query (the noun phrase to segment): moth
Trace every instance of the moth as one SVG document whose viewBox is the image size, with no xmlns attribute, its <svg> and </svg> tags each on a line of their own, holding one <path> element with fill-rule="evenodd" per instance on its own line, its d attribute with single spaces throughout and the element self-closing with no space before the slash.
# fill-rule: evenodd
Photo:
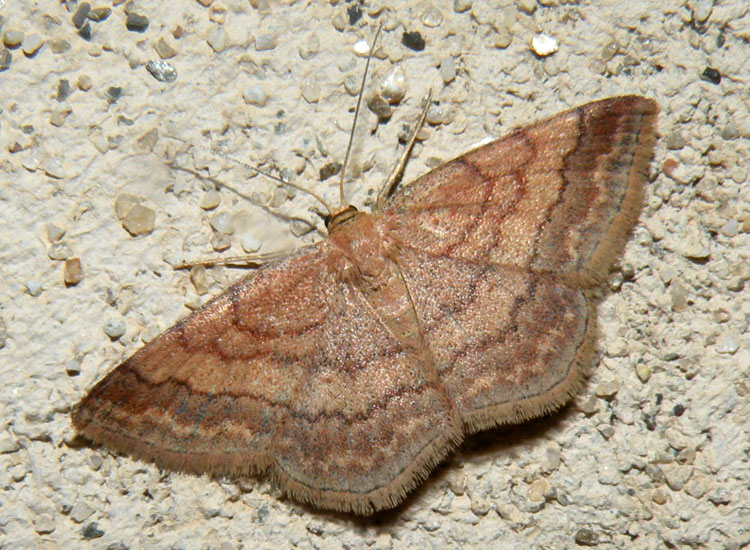
<svg viewBox="0 0 750 550">
<path fill-rule="evenodd" d="M 595 293 L 624 244 L 640 212 L 649 163 L 653 154 L 658 106 L 651 98 L 624 96 L 592 102 L 522 128 L 440 166 L 415 181 L 384 195 L 372 213 L 343 205 L 327 220 L 328 239 L 262 266 L 142 348 L 102 379 L 72 411 L 73 424 L 81 434 L 114 450 L 179 472 L 239 475 L 268 472 L 289 497 L 324 508 L 366 514 L 397 506 L 467 434 L 544 415 L 558 408 L 579 390 L 590 362 L 595 329 Z"/>
</svg>

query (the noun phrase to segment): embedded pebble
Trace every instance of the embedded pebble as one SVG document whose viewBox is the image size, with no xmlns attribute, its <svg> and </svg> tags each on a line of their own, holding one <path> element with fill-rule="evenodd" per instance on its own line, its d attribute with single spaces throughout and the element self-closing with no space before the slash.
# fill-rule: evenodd
<svg viewBox="0 0 750 550">
<path fill-rule="evenodd" d="M 420 32 L 416 31 L 411 32 L 404 32 L 402 36 L 402 45 L 414 51 L 424 51 L 426 43 Z"/>
<path fill-rule="evenodd" d="M 90 517 L 95 511 L 93 508 L 84 502 L 79 501 L 74 504 L 70 511 L 69 516 L 71 519 L 77 523 L 81 523 Z"/>
<path fill-rule="evenodd" d="M 651 368 L 647 365 L 643 363 L 638 363 L 636 366 L 636 374 L 642 383 L 646 383 L 650 379 L 652 372 Z"/>
<path fill-rule="evenodd" d="M 154 45 L 154 48 L 160 58 L 164 59 L 168 59 L 172 58 L 177 55 L 178 52 L 176 48 L 169 43 L 164 37 L 160 37 Z"/>
<path fill-rule="evenodd" d="M 231 235 L 234 231 L 234 225 L 232 222 L 232 215 L 227 212 L 218 212 L 209 218 L 209 222 L 215 231 L 217 231 L 226 235 Z"/>
<path fill-rule="evenodd" d="M 626 357 L 629 353 L 629 349 L 628 342 L 623 338 L 614 338 L 616 339 L 607 342 L 606 353 L 609 357 Z"/>
<path fill-rule="evenodd" d="M 106 93 L 108 102 L 112 104 L 116 103 L 122 95 L 122 87 L 112 86 L 106 89 Z"/>
<path fill-rule="evenodd" d="M 300 237 L 311 232 L 315 227 L 307 221 L 299 218 L 293 218 L 290 223 L 290 230 L 292 234 L 296 237 Z"/>
<path fill-rule="evenodd" d="M 693 498 L 700 499 L 710 490 L 710 484 L 707 478 L 703 474 L 697 473 L 684 485 L 684 491 Z"/>
<path fill-rule="evenodd" d="M 553 54 L 557 52 L 559 48 L 557 40 L 553 37 L 543 33 L 538 33 L 532 40 L 532 45 L 531 43 L 532 50 L 535 54 L 541 57 L 545 57 Z"/>
<path fill-rule="evenodd" d="M 115 340 L 119 338 L 125 334 L 126 330 L 126 325 L 124 321 L 120 318 L 114 318 L 107 321 L 104 325 L 103 330 L 110 339 Z"/>
<path fill-rule="evenodd" d="M 739 231 L 739 222 L 735 219 L 731 219 L 723 225 L 720 231 L 723 235 L 730 238 L 736 236 Z"/>
<path fill-rule="evenodd" d="M 248 88 L 243 92 L 243 98 L 245 102 L 251 105 L 260 106 L 264 106 L 267 100 L 267 96 L 265 92 L 262 87 L 258 84 L 254 84 Z"/>
<path fill-rule="evenodd" d="M 22 42 L 24 37 L 24 33 L 22 31 L 18 31 L 14 29 L 9 29 L 4 32 L 3 37 L 3 43 L 10 48 L 14 48 L 19 46 Z"/>
<path fill-rule="evenodd" d="M 136 205 L 140 203 L 140 199 L 132 194 L 123 193 L 117 196 L 114 207 L 116 216 L 121 220 L 123 220 L 130 210 Z"/>
<path fill-rule="evenodd" d="M 716 85 L 720 84 L 722 76 L 720 72 L 716 69 L 712 67 L 706 67 L 701 75 L 701 79 L 712 84 Z"/>
<path fill-rule="evenodd" d="M 599 543 L 599 538 L 596 532 L 586 528 L 582 528 L 577 531 L 574 537 L 574 540 L 577 545 L 584 546 L 597 546 Z"/>
<path fill-rule="evenodd" d="M 344 86 L 348 94 L 352 96 L 356 96 L 359 92 L 360 88 L 360 79 L 353 75 L 348 75 L 344 81 Z"/>
<path fill-rule="evenodd" d="M 71 86 L 69 80 L 65 79 L 59 79 L 57 89 L 56 95 L 56 99 L 58 102 L 62 102 L 66 100 L 69 96 L 71 92 Z"/>
<path fill-rule="evenodd" d="M 3 431 L 0 435 L 0 454 L 5 454 L 12 453 L 18 451 L 21 447 L 17 439 L 8 431 Z M 0 316 L 0 326 L 4 326 L 2 319 Z"/>
<path fill-rule="evenodd" d="M 190 279 L 195 289 L 196 293 L 200 296 L 204 295 L 208 293 L 210 284 L 208 278 L 206 267 L 202 265 L 195 265 L 190 270 Z"/>
<path fill-rule="evenodd" d="M 228 235 L 219 232 L 213 234 L 210 240 L 211 247 L 216 251 L 219 252 L 226 250 L 231 247 L 231 241 Z"/>
<path fill-rule="evenodd" d="M 41 282 L 37 280 L 30 280 L 26 282 L 26 287 L 28 294 L 34 297 L 38 297 L 42 292 L 43 288 Z"/>
<path fill-rule="evenodd" d="M 64 235 L 66 230 L 52 223 L 48 223 L 46 227 L 47 238 L 49 242 L 55 242 L 61 239 Z"/>
<path fill-rule="evenodd" d="M 536 0 L 518 0 L 517 6 L 519 10 L 527 15 L 531 15 L 535 12 L 537 8 L 537 4 Z"/>
<path fill-rule="evenodd" d="M 442 79 L 445 84 L 452 82 L 456 77 L 456 68 L 454 59 L 450 57 L 443 59 L 440 64 L 440 74 Z"/>
<path fill-rule="evenodd" d="M 686 146 L 687 142 L 685 138 L 680 131 L 673 132 L 666 138 L 665 143 L 666 148 L 670 150 L 680 150 Z"/>
<path fill-rule="evenodd" d="M 398 103 L 404 96 L 406 92 L 406 86 L 404 73 L 398 65 L 388 72 L 381 82 L 381 95 L 388 103 L 393 104 Z"/>
<path fill-rule="evenodd" d="M 364 57 L 368 56 L 370 52 L 370 48 L 369 43 L 365 40 L 359 40 L 354 44 L 353 49 L 354 53 L 359 56 Z"/>
<path fill-rule="evenodd" d="M 172 82 L 176 80 L 177 76 L 177 71 L 170 63 L 164 60 L 152 60 L 145 64 L 147 70 L 156 80 L 163 82 Z"/>
<path fill-rule="evenodd" d="M 262 243 L 255 235 L 248 230 L 247 230 L 242 233 L 241 238 L 241 246 L 246 253 L 254 253 L 261 249 Z"/>
<path fill-rule="evenodd" d="M 75 286 L 81 281 L 83 277 L 82 265 L 79 258 L 75 257 L 65 261 L 63 271 L 63 278 L 66 286 Z"/>
<path fill-rule="evenodd" d="M 84 527 L 81 531 L 82 537 L 86 540 L 91 540 L 101 538 L 105 533 L 101 530 L 96 522 L 92 522 Z"/>
<path fill-rule="evenodd" d="M 50 42 L 50 47 L 51 51 L 55 54 L 61 54 L 71 50 L 72 46 L 67 40 L 61 39 L 55 39 Z"/>
<path fill-rule="evenodd" d="M 143 15 L 133 12 L 127 13 L 126 23 L 126 27 L 129 31 L 140 32 L 145 32 L 149 25 L 149 21 L 147 17 Z"/>
<path fill-rule="evenodd" d="M 692 466 L 685 466 L 674 464 L 663 464 L 662 471 L 664 472 L 665 480 L 670 489 L 674 491 L 678 491 L 682 489 L 684 485 L 689 479 L 693 472 Z"/>
<path fill-rule="evenodd" d="M 456 13 L 462 13 L 467 11 L 471 8 L 473 4 L 473 0 L 454 0 L 453 4 L 453 8 Z"/>
<path fill-rule="evenodd" d="M 677 282 L 673 282 L 670 285 L 670 290 L 671 306 L 673 311 L 678 313 L 686 310 L 688 306 L 687 297 L 687 293 L 683 286 Z"/>
<path fill-rule="evenodd" d="M 0 46 L 0 72 L 6 70 L 10 67 L 12 60 L 12 55 L 10 51 L 4 46 Z"/>
<path fill-rule="evenodd" d="M 81 75 L 78 79 L 76 84 L 78 88 L 82 91 L 87 91 L 91 88 L 93 83 L 91 78 L 87 75 Z"/>
<path fill-rule="evenodd" d="M 740 341 L 738 335 L 733 332 L 725 332 L 716 340 L 716 352 L 723 354 L 733 354 L 740 348 Z"/>
<path fill-rule="evenodd" d="M 61 107 L 56 109 L 51 112 L 49 121 L 53 126 L 57 127 L 61 127 L 64 125 L 65 121 L 69 115 L 73 111 L 69 105 L 65 105 Z"/>
<path fill-rule="evenodd" d="M 7 326 L 3 317 L 0 317 L 0 349 L 4 348 L 7 343 Z"/>
<path fill-rule="evenodd" d="M 618 53 L 619 49 L 619 45 L 615 41 L 611 41 L 605 45 L 602 49 L 601 54 L 601 59 L 605 62 L 609 61 Z"/>
<path fill-rule="evenodd" d="M 136 204 L 129 210 L 122 221 L 123 227 L 133 236 L 148 234 L 153 231 L 155 223 L 155 214 L 154 210 L 140 204 Z"/>
<path fill-rule="evenodd" d="M 437 8 L 433 7 L 429 7 L 423 14 L 421 18 L 422 23 L 427 27 L 432 27 L 430 28 L 438 27 L 442 23 L 443 19 L 441 12 Z"/>
<path fill-rule="evenodd" d="M 393 107 L 384 99 L 378 94 L 376 94 L 368 98 L 368 107 L 373 113 L 377 115 L 380 120 L 387 120 L 393 115 Z"/>
<path fill-rule="evenodd" d="M 91 5 L 87 2 L 82 2 L 78 7 L 72 16 L 71 20 L 76 29 L 82 29 L 86 23 L 88 19 L 89 12 L 91 11 Z"/>
<path fill-rule="evenodd" d="M 200 208 L 207 210 L 211 210 L 219 206 L 221 202 L 221 195 L 219 191 L 215 190 L 211 190 L 206 193 L 202 198 L 199 204 Z"/>
<path fill-rule="evenodd" d="M 497 32 L 494 37 L 494 46 L 498 48 L 503 49 L 509 47 L 512 42 L 513 36 L 508 29 L 504 28 L 500 28 Z"/>
<path fill-rule="evenodd" d="M 310 78 L 303 80 L 301 86 L 301 92 L 304 99 L 309 103 L 315 103 L 319 101 L 321 94 L 321 89 L 317 79 Z"/>
<path fill-rule="evenodd" d="M 264 51 L 269 50 L 275 48 L 276 44 L 276 36 L 272 34 L 263 34 L 256 38 L 255 45 L 257 51 Z"/>
<path fill-rule="evenodd" d="M 585 399 L 579 402 L 578 407 L 584 414 L 591 415 L 595 413 L 599 410 L 599 406 L 597 398 L 593 394 Z"/>
<path fill-rule="evenodd" d="M 37 34 L 32 34 L 25 37 L 22 43 L 22 50 L 26 56 L 30 57 L 36 54 L 39 50 L 43 44 L 42 38 Z"/>
<path fill-rule="evenodd" d="M 93 8 L 88 14 L 88 19 L 95 22 L 100 22 L 106 20 L 110 16 L 112 11 L 109 7 L 104 6 Z"/>
<path fill-rule="evenodd" d="M 660 489 L 655 489 L 657 490 L 654 490 L 651 497 L 653 502 L 659 505 L 664 505 L 667 501 L 667 497 L 665 493 Z"/>
<path fill-rule="evenodd" d="M 53 532 L 55 529 L 55 523 L 53 518 L 48 514 L 43 514 L 38 516 L 34 520 L 34 528 L 37 533 L 42 534 L 47 534 Z"/>
<path fill-rule="evenodd" d="M 65 175 L 62 162 L 56 158 L 48 160 L 44 168 L 45 174 L 53 178 L 58 179 L 63 179 Z"/>
<path fill-rule="evenodd" d="M 596 395 L 602 398 L 606 399 L 610 399 L 614 397 L 620 389 L 620 385 L 618 381 L 612 380 L 606 381 L 601 381 L 597 386 L 595 391 Z"/>
<path fill-rule="evenodd" d="M 545 478 L 541 478 L 534 481 L 531 485 L 528 492 L 528 499 L 534 502 L 542 502 L 546 500 L 546 496 L 550 489 L 549 483 Z"/>
<path fill-rule="evenodd" d="M 425 119 L 429 124 L 435 125 L 443 123 L 445 118 L 445 114 L 442 105 L 433 104 L 428 107 Z M 405 135 L 404 138 L 408 139 L 409 135 Z"/>
<path fill-rule="evenodd" d="M 68 259 L 72 255 L 72 251 L 69 246 L 65 243 L 54 243 L 50 248 L 48 252 L 48 257 L 53 260 L 64 260 Z"/>
<path fill-rule="evenodd" d="M 208 34 L 206 40 L 208 44 L 212 49 L 216 53 L 221 53 L 226 47 L 227 38 L 223 27 L 219 26 L 215 26 Z"/>
<path fill-rule="evenodd" d="M 80 374 L 81 370 L 81 361 L 79 357 L 75 357 L 68 360 L 65 364 L 65 372 L 70 376 L 76 376 Z"/>
</svg>

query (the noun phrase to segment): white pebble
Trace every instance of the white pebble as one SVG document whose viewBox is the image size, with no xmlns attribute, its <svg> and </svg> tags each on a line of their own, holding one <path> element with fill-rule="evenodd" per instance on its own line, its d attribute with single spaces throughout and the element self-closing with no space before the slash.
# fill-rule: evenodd
<svg viewBox="0 0 750 550">
<path fill-rule="evenodd" d="M 223 28 L 219 26 L 216 26 L 209 32 L 206 40 L 210 47 L 217 53 L 221 53 L 226 47 L 226 34 Z"/>
<path fill-rule="evenodd" d="M 123 227 L 133 236 L 145 234 L 149 234 L 153 231 L 155 223 L 155 211 L 140 204 L 135 204 L 128 212 L 122 222 Z"/>
<path fill-rule="evenodd" d="M 456 76 L 456 68 L 454 59 L 449 57 L 442 60 L 440 66 L 440 71 L 441 77 L 444 83 L 447 84 L 454 80 Z"/>
<path fill-rule="evenodd" d="M 65 176 L 62 163 L 59 159 L 53 158 L 48 161 L 44 169 L 45 173 L 49 176 L 56 179 L 61 179 Z"/>
<path fill-rule="evenodd" d="M 211 238 L 210 243 L 213 249 L 218 252 L 221 252 L 230 248 L 231 246 L 231 242 L 229 238 L 226 234 L 219 233 L 215 233 Z"/>
<path fill-rule="evenodd" d="M 720 231 L 724 236 L 729 237 L 733 237 L 737 235 L 739 228 L 739 222 L 735 219 L 731 219 L 722 227 Z"/>
<path fill-rule="evenodd" d="M 734 354 L 738 350 L 740 346 L 740 342 L 738 337 L 735 333 L 729 332 L 723 334 L 717 339 L 716 346 L 716 352 L 724 354 Z"/>
<path fill-rule="evenodd" d="M 257 51 L 263 51 L 273 49 L 276 45 L 276 37 L 271 34 L 263 34 L 256 39 L 255 45 Z"/>
<path fill-rule="evenodd" d="M 111 319 L 106 322 L 103 328 L 106 335 L 112 339 L 117 339 L 124 335 L 126 330 L 126 326 L 123 320 L 118 318 L 119 319 Z"/>
<path fill-rule="evenodd" d="M 200 207 L 205 210 L 210 210 L 216 208 L 220 204 L 221 200 L 221 195 L 217 190 L 213 190 L 206 193 L 201 200 L 199 204 Z"/>
<path fill-rule="evenodd" d="M 224 212 L 220 212 L 211 216 L 209 220 L 210 224 L 213 229 L 219 233 L 226 234 L 231 234 L 233 231 L 233 220 L 231 214 Z"/>
<path fill-rule="evenodd" d="M 26 282 L 26 287 L 28 294 L 34 297 L 38 297 L 41 293 L 43 289 L 41 282 L 37 280 L 30 280 Z"/>
<path fill-rule="evenodd" d="M 318 84 L 317 80 L 310 79 L 306 79 L 302 82 L 301 89 L 301 93 L 305 100 L 309 103 L 315 103 L 319 101 L 321 93 L 320 85 Z"/>
<path fill-rule="evenodd" d="M 22 44 L 22 50 L 26 56 L 31 56 L 35 54 L 41 47 L 43 43 L 41 37 L 37 34 L 32 34 L 25 37 Z"/>
<path fill-rule="evenodd" d="M 443 19 L 441 12 L 437 9 L 433 7 L 429 7 L 423 14 L 421 19 L 423 24 L 427 27 L 437 27 L 442 23 Z"/>
<path fill-rule="evenodd" d="M 249 231 L 245 231 L 241 236 L 241 245 L 244 251 L 248 253 L 254 253 L 261 249 L 262 243 L 258 238 Z"/>
<path fill-rule="evenodd" d="M 72 256 L 72 251 L 67 244 L 58 242 L 51 246 L 48 252 L 48 257 L 53 260 L 66 260 Z"/>
<path fill-rule="evenodd" d="M 353 50 L 356 55 L 364 57 L 368 56 L 370 51 L 370 47 L 367 41 L 363 39 L 356 42 L 353 47 Z"/>
<path fill-rule="evenodd" d="M 243 93 L 243 98 L 245 102 L 251 105 L 260 106 L 264 106 L 267 100 L 267 96 L 264 90 L 259 84 L 255 84 L 247 89 Z"/>
<path fill-rule="evenodd" d="M 543 33 L 538 33 L 532 40 L 532 49 L 537 56 L 545 57 L 555 53 L 559 48 L 557 40 L 553 37 Z"/>
<path fill-rule="evenodd" d="M 390 71 L 388 72 L 381 82 L 381 96 L 387 101 L 392 104 L 398 103 L 404 96 L 406 91 L 405 75 L 404 74 L 400 67 L 395 67 Z"/>
</svg>

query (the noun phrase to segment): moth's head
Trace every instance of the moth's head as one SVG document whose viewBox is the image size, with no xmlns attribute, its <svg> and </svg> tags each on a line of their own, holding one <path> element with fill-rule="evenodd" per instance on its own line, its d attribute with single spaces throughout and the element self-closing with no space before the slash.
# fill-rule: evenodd
<svg viewBox="0 0 750 550">
<path fill-rule="evenodd" d="M 333 213 L 326 216 L 324 222 L 329 234 L 337 228 L 348 223 L 354 219 L 359 212 L 357 208 L 351 205 L 349 205 Z"/>
</svg>

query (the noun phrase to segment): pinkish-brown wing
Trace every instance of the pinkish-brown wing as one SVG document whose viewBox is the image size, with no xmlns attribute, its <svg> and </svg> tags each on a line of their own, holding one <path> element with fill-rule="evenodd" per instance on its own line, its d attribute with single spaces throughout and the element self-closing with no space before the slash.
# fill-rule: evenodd
<svg viewBox="0 0 750 550">
<path fill-rule="evenodd" d="M 114 449 L 173 469 L 215 473 L 244 473 L 270 469 L 282 488 L 295 498 L 328 508 L 366 513 L 397 504 L 461 438 L 461 421 L 425 357 L 406 349 L 373 314 L 372 309 L 358 291 L 335 278 L 326 259 L 327 242 L 312 250 L 266 267 L 237 284 L 136 353 L 96 385 L 73 412 L 74 424 L 83 434 Z"/>
<path fill-rule="evenodd" d="M 82 434 L 113 449 L 174 469 L 198 472 L 243 472 L 264 470 L 271 462 L 270 448 L 275 431 L 284 420 L 293 399 L 298 382 L 311 367 L 309 359 L 328 317 L 337 306 L 330 292 L 321 292 L 331 284 L 326 271 L 323 251 L 318 247 L 265 266 L 239 282 L 142 348 L 99 382 L 73 411 L 73 423 Z"/>
<path fill-rule="evenodd" d="M 590 103 L 516 131 L 505 137 L 471 151 L 439 167 L 396 192 L 390 199 L 383 213 L 397 224 L 397 238 L 413 247 L 437 256 L 448 256 L 542 271 L 583 273 L 598 279 L 606 271 L 623 244 L 639 213 L 648 163 L 652 157 L 657 106 L 652 100 L 636 96 L 625 96 Z"/>
<path fill-rule="evenodd" d="M 437 373 L 470 432 L 502 424 L 516 422 L 544 414 L 559 407 L 579 389 L 587 366 L 594 328 L 593 310 L 583 291 L 563 278 L 550 273 L 539 274 L 511 265 L 495 265 L 442 256 L 438 257 L 404 246 L 398 262 L 419 319 L 425 342 L 432 355 Z"/>
</svg>

